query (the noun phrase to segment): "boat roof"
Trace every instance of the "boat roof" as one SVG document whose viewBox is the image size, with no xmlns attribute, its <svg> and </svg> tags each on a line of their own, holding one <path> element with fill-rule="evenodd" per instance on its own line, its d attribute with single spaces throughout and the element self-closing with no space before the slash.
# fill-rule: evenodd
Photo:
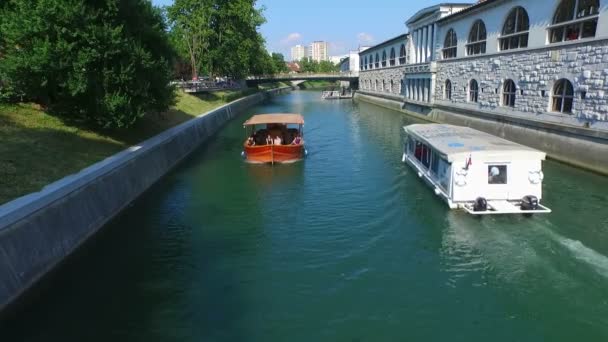
<svg viewBox="0 0 608 342">
<path fill-rule="evenodd" d="M 244 123 L 245 126 L 263 124 L 299 124 L 304 125 L 304 120 L 301 114 L 285 113 L 274 113 L 272 114 L 260 114 L 252 116 L 251 118 Z"/>
<path fill-rule="evenodd" d="M 522 154 L 533 154 L 535 158 L 545 159 L 545 153 L 541 151 L 468 127 L 442 124 L 414 124 L 404 127 L 406 133 L 414 135 L 427 143 L 438 152 L 448 157 L 449 161 L 462 157 L 467 158 L 471 153 L 506 154 L 512 155 L 515 153 Z"/>
</svg>

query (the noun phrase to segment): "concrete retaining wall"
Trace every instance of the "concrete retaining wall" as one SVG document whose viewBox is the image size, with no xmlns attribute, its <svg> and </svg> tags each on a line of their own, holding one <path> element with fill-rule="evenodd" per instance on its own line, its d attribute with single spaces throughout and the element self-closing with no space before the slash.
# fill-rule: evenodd
<svg viewBox="0 0 608 342">
<path fill-rule="evenodd" d="M 549 157 L 581 168 L 608 175 L 608 132 L 579 127 L 515 117 L 511 117 L 479 111 L 473 111 L 467 108 L 461 108 L 454 104 L 437 103 L 431 107 L 411 109 L 400 100 L 384 96 L 357 92 L 355 98 L 404 113 L 410 116 L 427 121 L 467 126 L 529 146 L 546 152 Z"/>
<path fill-rule="evenodd" d="M 245 109 L 275 94 L 285 92 L 292 88 L 281 88 L 253 95 L 237 100 L 175 127 L 79 172 L 49 185 L 40 192 L 21 197 L 0 207 L 0 313 L 21 295 L 134 200 L 229 121 Z"/>
</svg>

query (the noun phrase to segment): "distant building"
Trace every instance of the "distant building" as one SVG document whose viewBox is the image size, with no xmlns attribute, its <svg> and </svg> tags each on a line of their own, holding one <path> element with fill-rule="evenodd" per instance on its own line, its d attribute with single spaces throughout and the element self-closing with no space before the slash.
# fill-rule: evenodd
<svg viewBox="0 0 608 342">
<path fill-rule="evenodd" d="M 331 56 L 327 59 L 332 63 L 335 64 L 339 64 L 345 59 L 349 57 L 349 55 L 347 54 L 343 55 L 335 56 Z"/>
<path fill-rule="evenodd" d="M 323 41 L 316 41 L 312 43 L 311 43 L 309 47 L 309 52 L 308 56 L 311 60 L 319 62 L 322 61 L 327 61 L 328 59 L 328 43 Z"/>
<path fill-rule="evenodd" d="M 291 48 L 291 60 L 294 61 L 299 61 L 306 57 L 307 57 L 306 48 L 305 46 L 301 45 L 297 45 Z"/>
<path fill-rule="evenodd" d="M 286 64 L 289 70 L 290 75 L 291 74 L 300 73 L 301 71 L 301 69 L 299 63 L 295 62 L 287 62 Z"/>
</svg>

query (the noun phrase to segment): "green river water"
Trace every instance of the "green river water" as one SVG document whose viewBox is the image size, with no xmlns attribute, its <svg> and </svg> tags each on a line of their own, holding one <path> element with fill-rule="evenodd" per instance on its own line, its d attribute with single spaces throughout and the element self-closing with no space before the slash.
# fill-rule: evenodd
<svg viewBox="0 0 608 342">
<path fill-rule="evenodd" d="M 87 341 L 357 341 L 608 341 L 608 179 L 550 161 L 545 162 L 544 202 L 555 212 L 530 218 L 510 216 L 474 218 L 460 211 L 450 211 L 401 160 L 402 126 L 413 122 L 405 116 L 370 104 L 321 100 L 319 92 L 298 91 L 276 98 L 238 117 L 136 202 L 61 268 L 22 312 L 0 326 L 0 341 L 82 342 Z M 253 113 L 296 112 L 304 114 L 308 158 L 300 163 L 273 166 L 245 164 L 240 155 L 244 135 L 242 122 Z"/>
</svg>

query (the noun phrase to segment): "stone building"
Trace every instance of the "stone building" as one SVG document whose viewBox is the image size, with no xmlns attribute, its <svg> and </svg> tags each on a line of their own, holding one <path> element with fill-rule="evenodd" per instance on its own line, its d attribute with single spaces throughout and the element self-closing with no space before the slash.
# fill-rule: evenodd
<svg viewBox="0 0 608 342">
<path fill-rule="evenodd" d="M 360 72 L 359 89 L 379 93 L 385 93 L 390 95 L 399 96 L 403 94 L 403 86 L 405 65 L 407 64 L 407 53 L 406 49 L 408 38 L 408 34 L 403 34 L 369 48 L 359 54 L 360 63 L 359 68 Z"/>
<path fill-rule="evenodd" d="M 544 150 L 557 159 L 566 160 L 572 159 L 572 163 L 608 173 L 608 5 L 598 0 L 485 0 L 474 4 L 446 3 L 424 8 L 406 21 L 407 33 L 377 45 L 361 53 L 360 84 L 361 94 L 399 102 L 399 109 L 409 113 L 426 116 L 433 120 L 462 123 L 503 135 Z M 526 140 L 523 133 L 510 134 L 505 131 L 528 130 L 539 137 L 538 141 Z M 558 143 L 567 136 L 569 141 L 567 146 Z M 391 59 L 393 48 L 397 58 Z M 602 152 L 602 157 L 591 155 Z"/>
</svg>

